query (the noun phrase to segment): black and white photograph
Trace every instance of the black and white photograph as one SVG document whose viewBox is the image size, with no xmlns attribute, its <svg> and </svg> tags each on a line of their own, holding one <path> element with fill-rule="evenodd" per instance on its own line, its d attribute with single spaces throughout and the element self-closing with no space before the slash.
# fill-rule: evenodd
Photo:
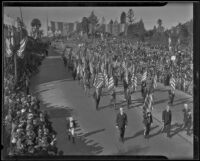
<svg viewBox="0 0 200 161">
<path fill-rule="evenodd" d="M 194 123 L 193 98 L 194 94 L 193 63 L 193 3 L 186 3 L 170 2 L 162 6 L 86 6 L 58 6 L 29 6 L 3 6 L 2 27 L 3 34 L 2 39 L 3 48 L 2 53 L 3 80 L 2 84 L 3 147 L 3 155 L 13 158 L 20 156 L 33 158 L 39 156 L 53 157 L 68 156 L 163 156 L 169 159 L 193 159 L 194 149 Z"/>
</svg>

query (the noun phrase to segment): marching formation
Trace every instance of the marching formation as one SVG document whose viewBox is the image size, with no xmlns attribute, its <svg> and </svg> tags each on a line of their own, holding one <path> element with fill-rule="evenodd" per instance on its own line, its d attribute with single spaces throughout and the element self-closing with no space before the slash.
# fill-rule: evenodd
<svg viewBox="0 0 200 161">
<path fill-rule="evenodd" d="M 62 55 L 64 64 L 72 73 L 73 80 L 78 80 L 79 84 L 83 87 L 86 95 L 90 95 L 90 90 L 94 87 L 93 99 L 94 97 L 96 110 L 98 110 L 100 101 L 104 91 L 106 90 L 111 95 L 111 99 L 110 103 L 116 108 L 116 91 L 119 81 L 123 82 L 124 95 L 124 99 L 127 103 L 127 109 L 131 104 L 131 98 L 136 90 L 138 85 L 141 84 L 141 93 L 143 100 L 143 114 L 145 128 L 143 136 L 148 137 L 153 120 L 152 113 L 154 101 L 154 94 L 158 81 L 163 82 L 165 81 L 165 85 L 169 86 L 169 101 L 166 112 L 163 110 L 163 121 L 164 123 L 162 131 L 167 128 L 168 137 L 170 129 L 168 125 L 171 124 L 171 115 L 169 107 L 173 105 L 173 101 L 175 96 L 176 80 L 178 79 L 175 66 L 177 62 L 171 62 L 170 57 L 174 55 L 171 52 L 162 50 L 154 49 L 153 50 L 141 44 L 132 44 L 127 40 L 106 39 L 104 40 L 95 40 L 95 43 L 88 43 L 88 42 L 78 45 L 78 49 L 75 53 L 75 48 L 70 48 L 67 53 L 66 47 Z M 127 116 L 124 117 L 123 109 L 120 107 L 120 112 L 117 118 L 117 126 L 121 121 L 123 126 L 119 128 L 121 139 L 123 141 L 124 132 L 127 124 Z"/>
</svg>

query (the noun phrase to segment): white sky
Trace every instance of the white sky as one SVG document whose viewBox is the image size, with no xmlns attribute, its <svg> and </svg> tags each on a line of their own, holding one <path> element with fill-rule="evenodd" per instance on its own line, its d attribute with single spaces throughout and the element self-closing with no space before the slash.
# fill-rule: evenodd
<svg viewBox="0 0 200 161">
<path fill-rule="evenodd" d="M 30 24 L 33 18 L 37 18 L 41 20 L 42 28 L 46 34 L 47 24 L 47 14 L 48 16 L 48 20 L 70 22 L 81 21 L 84 16 L 88 17 L 93 9 L 95 14 L 100 20 L 104 16 L 107 24 L 111 19 L 120 21 L 120 16 L 123 11 L 127 13 L 130 8 L 134 9 L 136 21 L 140 20 L 142 18 L 146 29 L 152 29 L 154 25 L 156 25 L 158 18 L 162 19 L 164 28 L 171 28 L 179 23 L 183 23 L 193 18 L 193 4 L 188 2 L 182 3 L 172 3 L 172 2 L 162 7 L 21 7 L 24 21 L 26 25 L 28 30 L 30 30 Z M 4 7 L 4 12 L 12 17 L 17 18 L 15 17 L 20 17 L 20 11 L 19 7 Z"/>
</svg>

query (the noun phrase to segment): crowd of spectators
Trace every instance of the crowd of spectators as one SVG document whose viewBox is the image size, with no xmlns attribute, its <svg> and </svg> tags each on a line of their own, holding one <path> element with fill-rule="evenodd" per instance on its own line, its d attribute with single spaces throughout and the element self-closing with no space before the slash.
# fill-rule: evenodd
<svg viewBox="0 0 200 161">
<path fill-rule="evenodd" d="M 6 154 L 11 155 L 21 156 L 44 155 L 57 155 L 56 138 L 56 133 L 53 129 L 50 120 L 46 111 L 40 109 L 40 100 L 35 95 L 31 94 L 29 90 L 30 82 L 30 78 L 33 74 L 33 73 L 38 71 L 38 68 L 41 63 L 43 59 L 35 59 L 38 63 L 31 62 L 32 66 L 30 66 L 30 69 L 24 68 L 18 68 L 18 72 L 22 73 L 21 78 L 16 80 L 14 73 L 10 68 L 14 68 L 13 62 L 6 65 L 12 66 L 4 68 L 4 100 L 3 104 L 4 130 L 3 137 L 5 138 L 4 142 L 4 146 L 6 150 Z M 9 57 L 5 59 L 10 59 Z M 32 62 L 34 59 L 31 59 Z"/>
</svg>

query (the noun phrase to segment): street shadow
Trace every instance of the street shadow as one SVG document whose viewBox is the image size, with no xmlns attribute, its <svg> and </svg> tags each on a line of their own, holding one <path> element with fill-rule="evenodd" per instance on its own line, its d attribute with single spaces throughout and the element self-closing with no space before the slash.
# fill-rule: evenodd
<svg viewBox="0 0 200 161">
<path fill-rule="evenodd" d="M 142 103 L 140 103 L 136 105 L 132 104 L 131 105 L 130 107 L 129 105 L 129 109 L 140 107 L 144 104 Z"/>
<path fill-rule="evenodd" d="M 183 124 L 181 123 L 182 124 L 178 123 L 173 123 L 175 124 L 171 125 L 170 136 L 170 138 L 182 131 L 185 130 L 182 128 Z"/>
<path fill-rule="evenodd" d="M 129 141 L 127 140 L 133 139 L 139 136 L 144 134 L 144 130 L 141 130 L 137 132 L 132 136 L 128 137 L 127 137 L 123 140 L 125 141 Z M 157 125 L 153 127 L 152 126 L 151 130 L 155 129 L 160 126 Z"/>
<path fill-rule="evenodd" d="M 173 106 L 177 106 L 178 105 L 187 103 L 188 104 L 193 103 L 193 101 L 188 101 L 190 100 L 186 99 L 178 103 L 174 104 L 173 105 Z"/>
<path fill-rule="evenodd" d="M 158 130 L 158 131 L 154 133 L 149 135 L 148 138 L 148 139 L 158 135 L 161 133 L 161 129 Z M 151 132 L 151 131 L 150 130 L 150 132 Z"/>
<path fill-rule="evenodd" d="M 93 135 L 97 133 L 105 131 L 105 128 L 102 129 L 90 132 L 87 133 L 82 136 L 87 137 L 89 137 L 87 136 Z"/>
<path fill-rule="evenodd" d="M 155 89 L 155 92 L 167 92 L 169 90 L 167 89 Z"/>
<path fill-rule="evenodd" d="M 45 103 L 41 101 L 41 110 L 46 111 L 46 112 L 48 115 L 50 119 L 59 118 L 68 117 L 72 116 L 73 112 L 73 109 L 69 108 L 70 107 L 58 106 L 53 106 L 49 103 Z"/>
<path fill-rule="evenodd" d="M 164 103 L 170 100 L 168 99 L 164 99 L 154 102 L 154 105 Z"/>
<path fill-rule="evenodd" d="M 116 155 L 136 155 L 140 153 L 140 152 L 144 153 L 150 148 L 148 146 L 142 147 L 141 145 L 137 145 L 133 147 L 129 147 L 127 150 L 119 149 L 119 150 L 117 154 L 113 154 Z"/>
</svg>

